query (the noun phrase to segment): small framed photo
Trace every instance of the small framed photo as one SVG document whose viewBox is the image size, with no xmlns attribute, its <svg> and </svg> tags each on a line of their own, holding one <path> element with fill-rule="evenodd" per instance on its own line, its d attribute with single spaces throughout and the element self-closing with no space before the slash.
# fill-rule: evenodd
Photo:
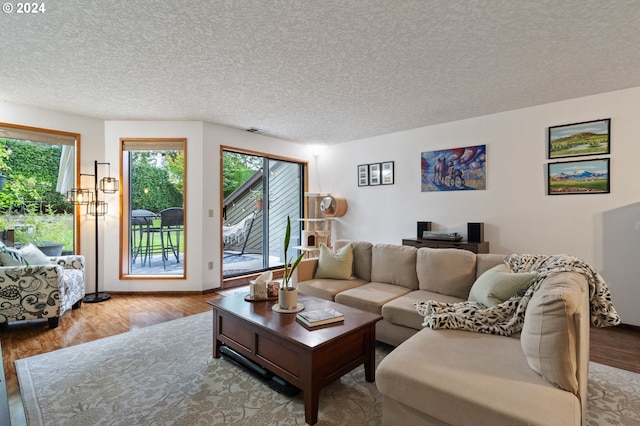
<svg viewBox="0 0 640 426">
<path fill-rule="evenodd" d="M 381 176 L 380 167 L 381 167 L 380 163 L 375 163 L 373 164 L 369 164 L 369 185 L 380 185 L 381 183 Z"/>
<path fill-rule="evenodd" d="M 599 120 L 550 127 L 548 127 L 548 155 L 549 159 L 578 156 L 601 155 L 610 153 L 610 119 L 603 119 Z"/>
<path fill-rule="evenodd" d="M 381 163 L 381 167 L 382 185 L 389 185 L 394 184 L 394 161 L 390 161 Z"/>
<path fill-rule="evenodd" d="M 363 164 L 358 166 L 358 186 L 368 186 L 369 184 L 369 168 L 367 164 Z"/>
<path fill-rule="evenodd" d="M 610 162 L 609 158 L 601 159 L 548 163 L 548 195 L 583 194 L 610 193 L 610 182 L 609 178 L 610 166 Z"/>
</svg>

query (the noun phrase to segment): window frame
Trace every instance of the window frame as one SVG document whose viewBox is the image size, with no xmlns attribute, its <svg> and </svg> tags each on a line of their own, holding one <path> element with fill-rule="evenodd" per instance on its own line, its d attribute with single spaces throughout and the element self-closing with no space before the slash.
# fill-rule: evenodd
<svg viewBox="0 0 640 426">
<path fill-rule="evenodd" d="M 120 138 L 120 180 L 122 184 L 122 191 L 120 191 L 120 204 L 121 208 L 120 219 L 120 244 L 119 279 L 124 280 L 187 280 L 187 228 L 187 138 Z M 183 171 L 183 206 L 184 212 L 183 227 L 184 249 L 182 261 L 182 274 L 131 274 L 129 269 L 130 261 L 130 237 L 129 226 L 131 219 L 130 215 L 131 179 L 129 174 L 130 164 L 125 162 L 125 152 L 132 151 L 125 148 L 128 143 L 133 144 L 149 144 L 149 150 L 163 151 L 155 148 L 159 145 L 168 144 L 174 145 L 181 144 L 184 158 Z M 173 149 L 163 149 L 168 151 Z"/>
</svg>

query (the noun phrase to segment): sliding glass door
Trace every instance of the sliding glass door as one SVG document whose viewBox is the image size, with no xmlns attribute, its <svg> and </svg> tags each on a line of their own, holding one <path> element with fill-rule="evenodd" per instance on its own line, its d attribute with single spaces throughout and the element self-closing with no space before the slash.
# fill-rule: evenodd
<svg viewBox="0 0 640 426">
<path fill-rule="evenodd" d="M 222 153 L 223 161 L 223 225 L 222 229 L 223 243 L 223 278 L 240 276 L 281 266 L 284 262 L 282 243 L 288 215 L 292 221 L 292 245 L 299 245 L 300 223 L 297 219 L 303 217 L 304 163 L 252 153 L 223 149 Z"/>
</svg>

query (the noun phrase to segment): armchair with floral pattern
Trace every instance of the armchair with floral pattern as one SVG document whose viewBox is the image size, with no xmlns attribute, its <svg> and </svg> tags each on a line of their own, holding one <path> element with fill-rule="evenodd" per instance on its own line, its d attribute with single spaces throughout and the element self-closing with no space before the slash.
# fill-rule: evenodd
<svg viewBox="0 0 640 426">
<path fill-rule="evenodd" d="M 0 325 L 15 321 L 48 318 L 49 328 L 57 328 L 60 316 L 70 309 L 76 309 L 80 307 L 85 294 L 85 260 L 83 255 L 68 255 L 66 256 L 50 257 L 50 264 L 10 266 L 0 266 Z"/>
</svg>

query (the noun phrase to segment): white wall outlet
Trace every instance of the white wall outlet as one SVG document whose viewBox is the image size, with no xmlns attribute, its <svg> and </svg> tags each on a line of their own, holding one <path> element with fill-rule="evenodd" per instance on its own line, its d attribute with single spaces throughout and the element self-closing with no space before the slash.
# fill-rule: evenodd
<svg viewBox="0 0 640 426">
<path fill-rule="evenodd" d="M 213 269 L 214 265 L 213 261 L 209 261 L 208 264 L 208 269 L 211 270 Z"/>
</svg>

